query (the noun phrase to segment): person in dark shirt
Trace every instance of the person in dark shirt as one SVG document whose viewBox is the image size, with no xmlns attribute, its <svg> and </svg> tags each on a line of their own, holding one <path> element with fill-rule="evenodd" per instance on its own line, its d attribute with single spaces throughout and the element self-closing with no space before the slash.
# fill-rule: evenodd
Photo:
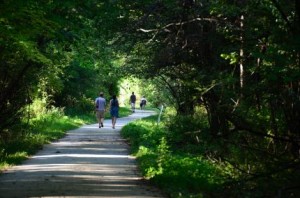
<svg viewBox="0 0 300 198">
<path fill-rule="evenodd" d="M 132 94 L 130 97 L 130 101 L 132 112 L 135 112 L 135 109 L 136 97 L 133 91 Z"/>
<path fill-rule="evenodd" d="M 112 128 L 115 129 L 115 127 L 116 121 L 119 115 L 119 103 L 117 99 L 116 95 L 113 95 L 112 99 L 110 101 L 110 112 L 112 120 Z"/>
</svg>

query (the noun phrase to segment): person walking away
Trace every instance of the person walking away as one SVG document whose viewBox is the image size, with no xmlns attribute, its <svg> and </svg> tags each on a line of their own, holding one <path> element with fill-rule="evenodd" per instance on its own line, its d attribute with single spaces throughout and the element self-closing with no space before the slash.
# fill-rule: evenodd
<svg viewBox="0 0 300 198">
<path fill-rule="evenodd" d="M 116 95 L 113 95 L 112 99 L 110 101 L 110 112 L 112 120 L 112 128 L 115 129 L 115 127 L 116 121 L 119 115 L 119 103 L 117 99 Z"/>
<path fill-rule="evenodd" d="M 141 99 L 140 104 L 140 109 L 142 110 L 145 106 L 147 102 L 147 101 L 144 95 Z"/>
<path fill-rule="evenodd" d="M 135 109 L 136 97 L 133 91 L 132 94 L 130 97 L 130 101 L 132 112 L 135 112 Z"/>
<path fill-rule="evenodd" d="M 96 116 L 99 124 L 99 128 L 104 127 L 103 125 L 105 110 L 106 104 L 106 100 L 105 100 L 103 92 L 100 92 L 99 97 L 96 98 L 95 101 Z"/>
</svg>

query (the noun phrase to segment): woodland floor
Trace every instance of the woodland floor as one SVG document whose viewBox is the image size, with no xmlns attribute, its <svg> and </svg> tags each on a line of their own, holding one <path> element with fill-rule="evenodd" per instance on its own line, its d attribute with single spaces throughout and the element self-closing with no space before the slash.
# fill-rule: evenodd
<svg viewBox="0 0 300 198">
<path fill-rule="evenodd" d="M 22 164 L 11 168 L 0 175 L 0 196 L 3 197 L 138 197 L 142 198 L 159 197 L 165 197 L 160 191 L 146 182 L 139 173 L 135 158 L 129 155 L 128 146 L 120 136 L 120 130 L 124 125 L 133 120 L 148 116 L 154 113 L 150 111 L 138 111 L 128 117 L 118 119 L 116 129 L 111 129 L 111 120 L 105 120 L 104 124 L 104 128 L 99 129 L 98 124 L 86 125 L 72 131 L 68 131 L 65 137 L 56 142 L 44 146 L 44 148 L 35 155 L 31 157 Z"/>
</svg>

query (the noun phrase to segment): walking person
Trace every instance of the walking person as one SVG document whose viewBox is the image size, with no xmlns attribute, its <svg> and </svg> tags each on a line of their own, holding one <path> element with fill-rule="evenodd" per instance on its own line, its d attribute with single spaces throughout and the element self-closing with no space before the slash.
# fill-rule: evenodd
<svg viewBox="0 0 300 198">
<path fill-rule="evenodd" d="M 133 91 L 132 94 L 130 97 L 130 101 L 132 112 L 135 112 L 135 109 L 136 97 Z"/>
<path fill-rule="evenodd" d="M 112 120 L 112 128 L 115 129 L 115 127 L 116 121 L 119 115 L 119 103 L 117 99 L 116 95 L 113 95 L 112 99 L 110 101 L 110 112 Z"/>
<path fill-rule="evenodd" d="M 99 97 L 98 96 L 95 100 L 95 104 L 96 116 L 99 124 L 99 128 L 104 127 L 103 125 L 105 110 L 106 104 L 106 100 L 105 100 L 103 92 L 100 92 Z"/>
<path fill-rule="evenodd" d="M 144 95 L 141 99 L 140 104 L 140 108 L 141 110 L 144 109 L 145 105 L 146 105 L 147 101 Z"/>
</svg>

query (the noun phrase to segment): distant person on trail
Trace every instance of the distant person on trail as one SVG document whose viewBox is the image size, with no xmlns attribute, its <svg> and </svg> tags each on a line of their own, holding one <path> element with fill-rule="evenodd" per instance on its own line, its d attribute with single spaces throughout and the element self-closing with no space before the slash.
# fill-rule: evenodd
<svg viewBox="0 0 300 198">
<path fill-rule="evenodd" d="M 146 98 L 145 97 L 144 95 L 141 99 L 140 104 L 140 108 L 141 110 L 144 109 L 147 102 Z"/>
<path fill-rule="evenodd" d="M 112 99 L 110 101 L 110 112 L 112 120 L 112 128 L 115 129 L 115 127 L 116 121 L 119 115 L 119 103 L 116 97 L 116 95 L 113 95 Z"/>
<path fill-rule="evenodd" d="M 135 109 L 136 97 L 133 91 L 132 94 L 130 97 L 130 101 L 132 112 L 135 112 Z"/>
<path fill-rule="evenodd" d="M 104 127 L 103 124 L 104 116 L 105 112 L 106 100 L 105 100 L 103 92 L 100 92 L 99 97 L 98 96 L 95 100 L 95 104 L 96 116 L 99 124 L 99 128 Z"/>
</svg>

